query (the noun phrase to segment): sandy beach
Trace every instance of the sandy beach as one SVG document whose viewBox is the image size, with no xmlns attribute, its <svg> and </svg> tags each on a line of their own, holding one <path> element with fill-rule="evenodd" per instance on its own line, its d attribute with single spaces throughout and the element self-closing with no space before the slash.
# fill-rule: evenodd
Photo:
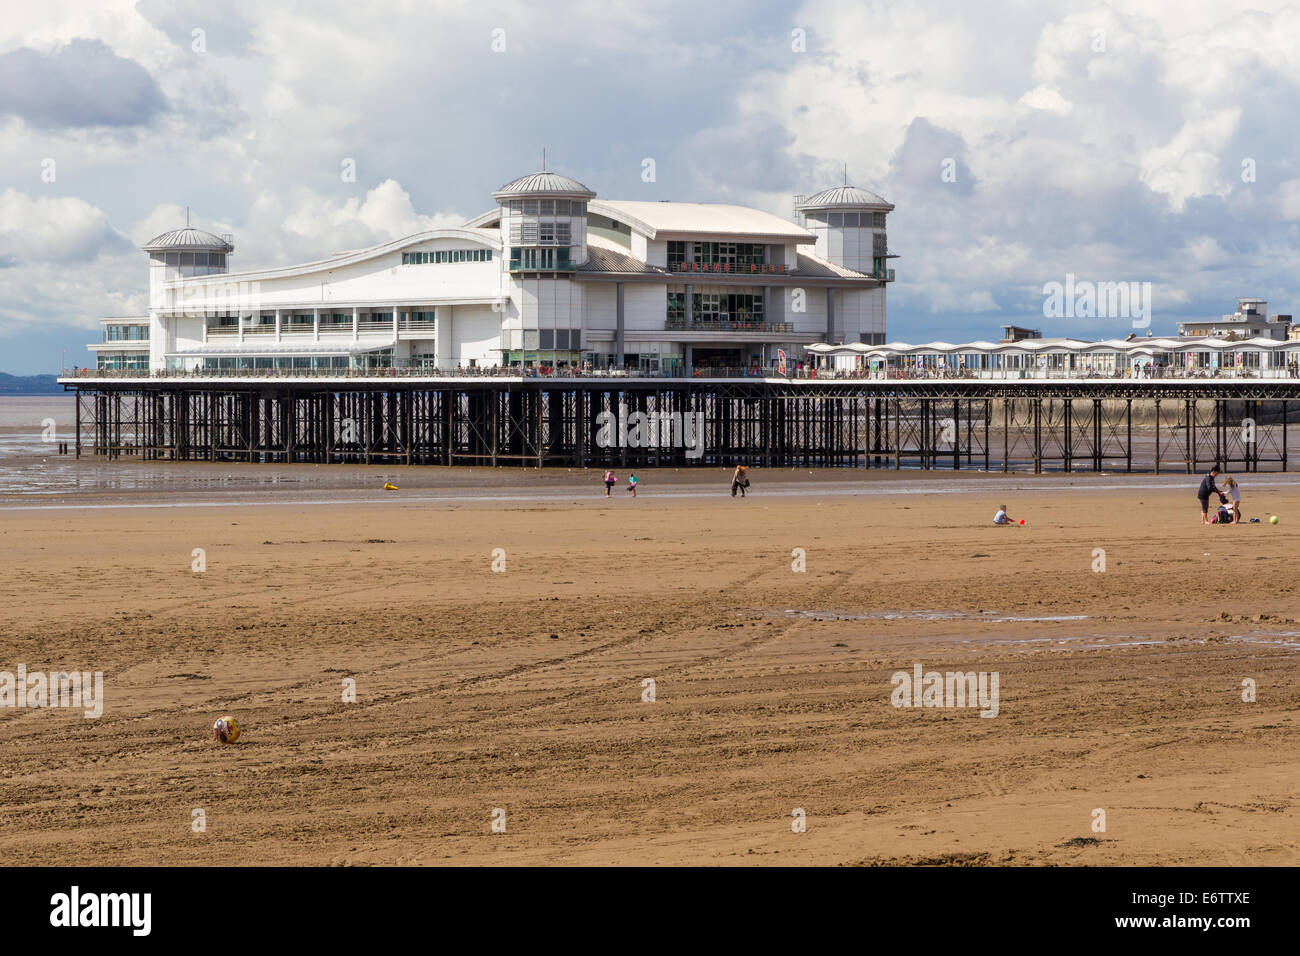
<svg viewBox="0 0 1300 956">
<path fill-rule="evenodd" d="M 5 607 L 1 669 L 103 671 L 104 712 L 0 707 L 0 852 L 9 863 L 318 864 L 1296 864 L 1300 859 L 1295 759 L 1300 698 L 1300 608 L 1287 568 L 1300 526 L 1300 486 L 1287 476 L 1244 476 L 1245 512 L 1265 522 L 1229 528 L 1199 526 L 1191 478 L 756 472 L 750 499 L 729 498 L 726 471 L 641 475 L 641 498 L 602 496 L 597 473 L 412 469 L 385 495 L 382 469 L 228 466 L 166 471 L 162 479 L 48 495 L 10 493 L 0 500 L 0 602 Z M 922 670 L 998 675 L 996 717 L 973 707 L 894 707 L 895 676 Z M 237 745 L 216 744 L 209 728 L 224 713 L 245 728 Z M 1003 500 L 1026 527 L 992 528 L 992 513 Z"/>
</svg>

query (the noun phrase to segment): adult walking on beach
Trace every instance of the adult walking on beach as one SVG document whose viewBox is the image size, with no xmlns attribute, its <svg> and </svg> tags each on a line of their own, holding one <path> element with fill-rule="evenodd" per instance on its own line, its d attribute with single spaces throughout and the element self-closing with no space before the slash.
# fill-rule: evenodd
<svg viewBox="0 0 1300 956">
<path fill-rule="evenodd" d="M 612 470 L 607 470 L 604 475 L 603 479 L 606 490 L 606 496 L 610 498 L 612 489 L 617 481 L 616 476 Z"/>
<path fill-rule="evenodd" d="M 1217 486 L 1216 479 L 1220 472 L 1219 466 L 1215 465 L 1202 479 L 1197 494 L 1201 509 L 1203 526 L 1211 523 L 1208 516 L 1209 500 L 1211 494 L 1218 495 L 1220 502 L 1226 502 L 1226 497 Z"/>
<path fill-rule="evenodd" d="M 747 466 L 737 466 L 733 474 L 731 484 L 731 496 L 735 497 L 738 490 L 742 498 L 746 496 L 746 490 L 749 486 L 749 481 L 747 477 Z"/>
</svg>

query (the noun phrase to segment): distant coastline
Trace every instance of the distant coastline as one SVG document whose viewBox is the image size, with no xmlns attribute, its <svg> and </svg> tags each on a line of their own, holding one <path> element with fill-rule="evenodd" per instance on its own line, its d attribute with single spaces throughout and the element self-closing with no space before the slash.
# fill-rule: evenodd
<svg viewBox="0 0 1300 956">
<path fill-rule="evenodd" d="M 64 388 L 57 384 L 57 377 L 52 374 L 25 376 L 16 376 L 6 373 L 0 372 L 0 395 L 13 396 L 33 396 L 57 394 L 63 394 Z"/>
</svg>

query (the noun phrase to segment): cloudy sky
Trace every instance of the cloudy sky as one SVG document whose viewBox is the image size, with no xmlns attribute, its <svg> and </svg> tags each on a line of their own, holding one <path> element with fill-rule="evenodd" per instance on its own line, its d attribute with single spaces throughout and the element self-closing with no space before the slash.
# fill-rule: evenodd
<svg viewBox="0 0 1300 956">
<path fill-rule="evenodd" d="M 898 279 L 889 292 L 889 338 L 922 341 L 994 337 L 1000 323 L 1030 324 L 1052 334 L 1108 337 L 1129 331 L 1129 320 L 1044 319 L 1044 283 L 1066 279 L 1152 282 L 1152 329 L 1172 333 L 1178 320 L 1230 313 L 1236 296 L 1265 296 L 1272 311 L 1300 311 L 1300 2 L 1247 1 L 1248 10 L 1205 0 L 1125 2 L 735 2 L 282 2 L 278 0 L 10 0 L 0 21 L 0 370 L 22 374 L 55 371 L 65 348 L 71 363 L 87 363 L 97 317 L 145 311 L 145 241 L 184 222 L 235 235 L 237 269 L 299 261 L 467 218 L 489 208 L 494 187 L 539 167 L 544 145 L 552 168 L 575 177 L 607 198 L 740 202 L 789 216 L 792 197 L 849 179 L 895 202 L 889 233 Z M 655 160 L 655 182 L 642 181 L 644 159 Z M 344 161 L 355 161 L 356 182 L 341 176 Z"/>
</svg>

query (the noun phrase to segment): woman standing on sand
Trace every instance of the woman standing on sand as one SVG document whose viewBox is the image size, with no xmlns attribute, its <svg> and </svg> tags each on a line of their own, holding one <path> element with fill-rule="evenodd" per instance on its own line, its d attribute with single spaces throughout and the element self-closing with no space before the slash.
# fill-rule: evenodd
<svg viewBox="0 0 1300 956">
<path fill-rule="evenodd" d="M 606 496 L 610 497 L 612 488 L 617 480 L 616 476 L 612 470 L 607 470 L 604 475 L 603 479 L 606 490 Z"/>
<path fill-rule="evenodd" d="M 731 486 L 731 496 L 735 497 L 739 489 L 741 498 L 746 496 L 746 490 L 749 486 L 749 481 L 747 477 L 747 466 L 737 466 L 733 474 Z"/>
</svg>

